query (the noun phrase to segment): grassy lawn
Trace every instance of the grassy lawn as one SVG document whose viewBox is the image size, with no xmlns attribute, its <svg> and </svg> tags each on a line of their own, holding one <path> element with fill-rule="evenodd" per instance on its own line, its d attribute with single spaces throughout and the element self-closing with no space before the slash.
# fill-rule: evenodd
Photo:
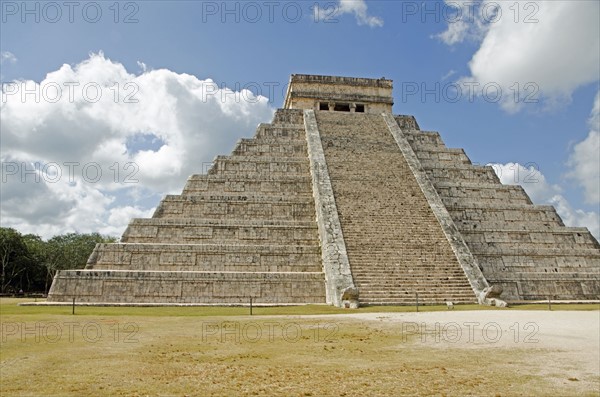
<svg viewBox="0 0 600 397">
<path fill-rule="evenodd" d="M 71 307 L 25 307 L 17 305 L 19 299 L 0 299 L 0 395 L 63 396 L 100 395 L 115 396 L 176 395 L 227 396 L 246 395 L 317 396 L 418 395 L 463 396 L 599 395 L 597 390 L 572 389 L 577 379 L 568 384 L 552 382 L 535 368 L 544 366 L 545 349 L 495 348 L 491 351 L 456 346 L 447 348 L 415 343 L 414 337 L 401 332 L 397 324 L 362 321 L 346 317 L 297 317 L 307 315 L 414 311 L 414 307 L 369 307 L 352 311 L 323 306 L 253 308 L 257 317 L 249 317 L 249 308 L 221 307 L 76 307 L 76 315 L 71 315 Z M 598 310 L 600 305 L 553 305 L 553 310 Z M 478 305 L 457 306 L 455 310 L 482 310 Z M 447 310 L 447 307 L 425 307 L 420 310 Z M 544 305 L 531 305 L 536 310 L 548 310 Z M 528 310 L 524 306 L 503 310 Z"/>
<path fill-rule="evenodd" d="M 126 314 L 132 316 L 230 316 L 249 315 L 249 307 L 222 307 L 218 306 L 192 307 L 126 307 L 76 306 L 76 315 L 113 315 L 118 316 Z M 362 307 L 358 309 L 346 309 L 325 305 L 302 305 L 304 306 L 253 307 L 253 315 L 320 315 L 362 313 L 379 313 L 416 312 L 415 306 L 376 306 Z M 32 302 L 32 299 L 16 298 L 0 298 L 0 314 L 72 314 L 72 306 L 18 306 L 23 302 Z M 453 310 L 461 311 L 470 310 L 548 310 L 548 304 L 532 304 L 518 305 L 507 308 L 497 308 L 472 304 L 470 305 L 455 305 Z M 600 310 L 600 304 L 556 304 L 551 305 L 552 310 Z M 419 306 L 419 312 L 448 311 L 447 305 L 437 306 Z"/>
</svg>

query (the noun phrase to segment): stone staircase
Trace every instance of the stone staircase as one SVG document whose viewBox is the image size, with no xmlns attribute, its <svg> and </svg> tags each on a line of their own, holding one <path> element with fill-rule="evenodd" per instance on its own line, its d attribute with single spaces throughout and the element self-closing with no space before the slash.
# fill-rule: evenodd
<svg viewBox="0 0 600 397">
<path fill-rule="evenodd" d="M 309 169 L 302 113 L 296 110 L 278 110 L 272 124 L 260 124 L 254 138 L 240 140 L 231 155 L 216 157 L 207 175 L 191 175 L 181 195 L 170 195 L 163 198 L 151 219 L 132 219 L 119 244 L 98 244 L 85 271 L 61 272 L 50 292 L 49 299 L 56 301 L 70 300 L 73 295 L 79 301 L 122 302 L 203 303 L 235 304 L 252 302 L 261 304 L 325 303 L 324 279 Z"/>
<path fill-rule="evenodd" d="M 462 149 L 447 149 L 438 133 L 421 131 L 413 126 L 403 131 L 454 221 L 490 284 L 499 284 L 504 288 L 503 299 L 510 300 L 563 299 L 598 299 L 600 295 L 600 284 L 598 280 L 600 269 L 600 246 L 586 228 L 565 227 L 561 219 L 552 206 L 534 205 L 521 187 L 502 185 L 492 168 L 473 165 Z"/>
<path fill-rule="evenodd" d="M 470 303 L 475 302 L 475 295 L 426 199 L 381 115 L 334 112 L 316 112 L 316 117 L 331 181 L 355 285 L 359 288 L 361 304 L 414 304 L 417 292 L 421 303 L 432 304 L 448 301 Z"/>
</svg>

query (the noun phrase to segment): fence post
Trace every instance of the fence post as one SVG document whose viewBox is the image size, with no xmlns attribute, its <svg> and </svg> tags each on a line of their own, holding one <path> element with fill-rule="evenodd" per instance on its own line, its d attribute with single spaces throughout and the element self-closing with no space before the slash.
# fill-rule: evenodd
<svg viewBox="0 0 600 397">
<path fill-rule="evenodd" d="M 419 301 L 418 292 L 414 293 L 416 294 L 416 312 L 419 312 Z"/>
</svg>

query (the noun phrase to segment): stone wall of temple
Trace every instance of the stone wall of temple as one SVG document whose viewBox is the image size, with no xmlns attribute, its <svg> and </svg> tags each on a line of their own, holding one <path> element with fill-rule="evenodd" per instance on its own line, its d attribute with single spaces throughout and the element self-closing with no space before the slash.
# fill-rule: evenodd
<svg viewBox="0 0 600 397">
<path fill-rule="evenodd" d="M 430 178 L 489 283 L 502 286 L 504 300 L 574 299 L 600 299 L 600 245 L 586 228 L 565 227 L 560 217 L 552 206 L 534 205 L 521 186 L 502 185 L 491 167 L 473 165 L 462 149 L 447 148 L 438 133 L 406 128 L 404 132 Z"/>
<path fill-rule="evenodd" d="M 150 219 L 133 219 L 118 244 L 98 244 L 84 270 L 59 271 L 47 297 L 49 302 L 67 302 L 74 298 L 81 302 L 109 303 L 200 304 L 247 304 L 252 297 L 253 303 L 266 305 L 320 303 L 342 306 L 357 299 L 363 304 L 414 304 L 418 293 L 420 302 L 427 304 L 476 302 L 478 292 L 489 285 L 503 287 L 502 298 L 509 301 L 552 299 L 587 300 L 600 298 L 600 245 L 587 229 L 566 227 L 552 206 L 534 205 L 521 187 L 502 185 L 491 167 L 473 165 L 463 150 L 447 148 L 438 133 L 422 131 L 413 116 L 392 116 L 392 82 L 388 80 L 324 76 L 292 75 L 284 107 L 276 112 L 271 124 L 259 124 L 254 137 L 241 139 L 229 156 L 217 156 L 207 174 L 190 176 L 181 194 L 165 196 Z"/>
</svg>

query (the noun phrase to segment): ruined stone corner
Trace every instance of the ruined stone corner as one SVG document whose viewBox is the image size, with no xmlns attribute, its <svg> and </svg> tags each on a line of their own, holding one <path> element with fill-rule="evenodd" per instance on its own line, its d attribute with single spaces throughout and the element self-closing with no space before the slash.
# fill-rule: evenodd
<svg viewBox="0 0 600 397">
<path fill-rule="evenodd" d="M 482 290 L 478 294 L 477 298 L 480 305 L 501 307 L 508 307 L 508 303 L 505 301 L 499 298 L 503 290 L 501 286 L 497 285 L 494 285 L 487 287 Z"/>
<path fill-rule="evenodd" d="M 339 306 L 343 308 L 357 309 L 360 305 L 359 298 L 359 291 L 357 287 L 352 286 L 344 289 L 342 292 Z"/>
</svg>

